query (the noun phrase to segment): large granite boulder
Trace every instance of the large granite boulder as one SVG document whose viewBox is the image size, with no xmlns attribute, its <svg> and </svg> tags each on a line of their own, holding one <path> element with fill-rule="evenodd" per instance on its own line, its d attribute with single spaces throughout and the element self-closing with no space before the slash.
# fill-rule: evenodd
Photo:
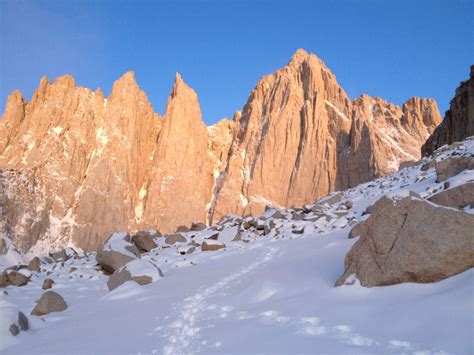
<svg viewBox="0 0 474 355">
<path fill-rule="evenodd" d="M 474 206 L 474 182 L 469 182 L 464 184 L 445 190 L 429 198 L 430 201 L 436 204 L 448 207 L 459 208 L 463 208 L 467 206 Z"/>
<path fill-rule="evenodd" d="M 358 227 L 360 238 L 354 245 L 345 258 L 345 272 L 337 282 L 336 286 L 353 283 L 356 276 L 360 281 L 361 285 L 367 287 L 389 285 L 407 282 L 425 283 L 438 281 L 466 270 L 474 266 L 474 215 L 435 205 L 417 197 L 406 194 L 402 197 L 383 197 L 374 204 L 372 215 Z"/>
<path fill-rule="evenodd" d="M 139 250 L 143 252 L 148 252 L 158 247 L 159 246 L 155 243 L 153 235 L 148 232 L 144 231 L 139 231 L 134 235 L 132 237 L 132 241 Z"/>
<path fill-rule="evenodd" d="M 102 248 L 98 252 L 96 258 L 99 265 L 107 272 L 112 273 L 134 259 L 139 258 L 140 253 L 136 247 L 131 243 L 131 239 L 129 234 L 125 232 L 119 232 L 113 234 L 106 242 Z"/>
<path fill-rule="evenodd" d="M 40 267 L 41 263 L 39 258 L 37 257 L 35 257 L 31 259 L 27 267 L 30 271 L 40 272 Z"/>
<path fill-rule="evenodd" d="M 112 290 L 116 288 L 124 283 L 128 281 L 133 281 L 141 285 L 148 284 L 157 280 L 161 277 L 163 277 L 163 273 L 157 266 L 150 262 L 142 260 L 133 260 L 121 268 L 115 271 L 110 277 L 107 283 L 108 289 Z"/>
<path fill-rule="evenodd" d="M 461 172 L 465 170 L 470 170 L 474 169 L 474 157 L 470 156 L 461 156 L 459 157 L 450 157 L 446 159 L 439 161 L 435 161 L 435 166 L 437 177 L 437 182 L 442 182 L 452 177 L 457 175 Z"/>
<path fill-rule="evenodd" d="M 45 315 L 54 312 L 60 312 L 66 310 L 68 307 L 62 296 L 57 293 L 53 291 L 46 291 L 41 297 L 30 314 L 40 316 Z"/>
</svg>

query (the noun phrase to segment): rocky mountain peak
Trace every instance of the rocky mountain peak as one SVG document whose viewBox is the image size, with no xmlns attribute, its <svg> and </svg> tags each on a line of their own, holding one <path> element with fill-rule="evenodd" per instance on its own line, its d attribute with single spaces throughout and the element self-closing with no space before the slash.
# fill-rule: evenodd
<svg viewBox="0 0 474 355">
<path fill-rule="evenodd" d="M 343 189 L 396 170 L 401 162 L 417 160 L 421 143 L 431 131 L 438 110 L 433 100 L 414 99 L 407 102 L 403 109 L 384 100 L 363 95 L 352 102 L 337 82 L 336 78 L 319 58 L 301 49 L 297 51 L 285 67 L 260 79 L 241 111 L 237 111 L 231 121 L 223 120 L 208 128 L 204 125 L 197 93 L 177 74 L 162 117 L 156 114 L 146 96 L 137 83 L 133 72 L 127 72 L 114 83 L 110 96 L 105 100 L 100 89 L 93 91 L 77 86 L 73 78 L 67 75 L 56 79 L 52 85 L 44 76 L 29 105 L 17 92 L 10 96 L 0 128 L 0 169 L 16 169 L 3 191 L 15 191 L 21 171 L 28 171 L 25 184 L 34 190 L 36 204 L 24 193 L 9 202 L 10 214 L 1 217 L 19 228 L 9 231 L 12 241 L 19 237 L 17 245 L 26 250 L 40 240 L 64 244 L 72 243 L 86 250 L 97 249 L 111 232 L 121 229 L 157 228 L 166 233 L 175 231 L 177 226 L 197 221 L 210 223 L 228 214 L 258 214 L 268 205 L 278 207 L 296 206 L 311 202 L 331 191 Z M 35 223 L 22 218 L 22 214 L 34 216 Z"/>
</svg>

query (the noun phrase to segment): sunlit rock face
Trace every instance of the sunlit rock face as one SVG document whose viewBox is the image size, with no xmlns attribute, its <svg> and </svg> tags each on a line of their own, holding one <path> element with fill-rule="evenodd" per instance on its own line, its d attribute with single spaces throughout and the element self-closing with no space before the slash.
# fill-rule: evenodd
<svg viewBox="0 0 474 355">
<path fill-rule="evenodd" d="M 58 78 L 52 83 L 44 77 L 29 103 L 17 91 L 10 95 L 0 125 L 1 212 L 0 232 L 11 239 L 14 245 L 23 252 L 34 246 L 47 248 L 74 245 L 86 250 L 97 250 L 113 231 L 155 228 L 167 233 L 174 231 L 178 225 L 190 225 L 192 221 L 213 222 L 227 214 L 260 213 L 268 205 L 287 207 L 311 202 L 331 191 L 343 189 L 397 170 L 400 162 L 420 159 L 420 147 L 441 121 L 435 100 L 412 98 L 400 108 L 381 99 L 364 95 L 354 100 L 350 100 L 326 65 L 313 54 L 298 50 L 285 67 L 259 81 L 241 112 L 237 112 L 232 120 L 222 120 L 209 128 L 204 125 L 196 93 L 177 74 L 163 117 L 157 114 L 136 82 L 132 71 L 116 81 L 108 98 L 99 90 L 93 91 L 76 85 L 71 75 Z"/>
</svg>

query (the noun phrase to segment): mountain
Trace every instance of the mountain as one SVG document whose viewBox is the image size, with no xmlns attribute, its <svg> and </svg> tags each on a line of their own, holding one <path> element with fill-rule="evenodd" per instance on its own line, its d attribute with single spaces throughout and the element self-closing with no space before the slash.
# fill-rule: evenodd
<svg viewBox="0 0 474 355">
<path fill-rule="evenodd" d="M 422 155 L 425 156 L 432 154 L 432 152 L 444 145 L 454 143 L 452 142 L 460 141 L 467 137 L 474 136 L 474 64 L 470 69 L 470 78 L 466 81 L 461 82 L 460 86 L 456 89 L 454 98 L 450 101 L 450 109 L 446 112 L 444 120 L 436 129 L 422 147 Z"/>
<path fill-rule="evenodd" d="M 93 91 L 76 85 L 71 75 L 58 78 L 52 83 L 44 77 L 29 103 L 17 91 L 9 96 L 0 126 L 0 192 L 1 212 L 0 229 L 19 251 L 47 251 L 69 245 L 86 250 L 97 250 L 113 231 L 155 228 L 167 233 L 197 220 L 211 224 L 227 214 L 260 214 L 267 205 L 283 208 L 311 202 L 332 191 L 345 189 L 398 170 L 400 163 L 419 160 L 421 145 L 441 121 L 436 102 L 431 99 L 412 98 L 401 107 L 367 95 L 351 100 L 337 82 L 335 77 L 320 59 L 300 48 L 285 67 L 261 79 L 250 95 L 242 111 L 236 113 L 231 121 L 223 120 L 207 128 L 203 122 L 196 93 L 177 75 L 163 115 L 155 113 L 145 94 L 136 83 L 133 72 L 128 72 L 114 83 L 111 94 L 106 99 L 100 90 Z"/>
</svg>

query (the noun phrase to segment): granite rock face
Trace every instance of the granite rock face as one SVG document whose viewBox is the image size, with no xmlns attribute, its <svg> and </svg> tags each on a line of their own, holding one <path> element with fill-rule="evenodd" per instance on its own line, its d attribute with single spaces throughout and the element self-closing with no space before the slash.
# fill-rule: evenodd
<svg viewBox="0 0 474 355">
<path fill-rule="evenodd" d="M 460 86 L 456 89 L 454 98 L 450 101 L 450 109 L 446 112 L 444 120 L 436 129 L 422 147 L 422 156 L 429 155 L 444 145 L 453 143 L 474 135 L 474 64 L 470 69 L 470 78 L 466 81 L 461 82 Z"/>
<path fill-rule="evenodd" d="M 208 128 L 204 125 L 196 93 L 177 75 L 163 115 L 157 114 L 136 82 L 133 72 L 128 72 L 115 82 L 111 94 L 106 99 L 100 90 L 93 91 L 77 85 L 71 76 L 59 77 L 52 83 L 44 77 L 29 103 L 17 91 L 10 95 L 0 125 L 0 234 L 10 237 L 13 246 L 23 252 L 38 244 L 58 249 L 72 244 L 84 250 L 98 250 L 113 231 L 158 229 L 164 233 L 171 233 L 180 225 L 191 225 L 192 221 L 215 222 L 227 214 L 263 213 L 265 206 L 286 207 L 312 202 L 331 191 L 343 189 L 397 170 L 401 162 L 419 159 L 421 145 L 440 122 L 440 115 L 433 99 L 410 98 L 402 107 L 365 95 L 353 100 L 349 98 L 324 63 L 312 54 L 299 49 L 285 67 L 259 81 L 241 112 L 237 112 L 231 121 L 225 119 Z"/>
</svg>

